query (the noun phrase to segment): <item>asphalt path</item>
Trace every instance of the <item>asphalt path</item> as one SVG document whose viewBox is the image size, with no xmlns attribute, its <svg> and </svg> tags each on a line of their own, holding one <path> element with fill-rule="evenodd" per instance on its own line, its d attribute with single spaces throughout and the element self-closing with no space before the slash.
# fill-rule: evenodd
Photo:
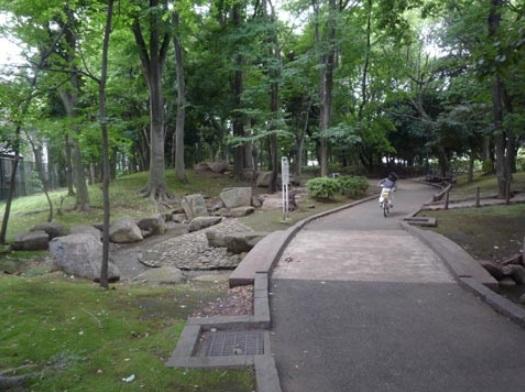
<svg viewBox="0 0 525 392">
<path fill-rule="evenodd" d="M 273 274 L 271 307 L 273 319 L 272 346 L 284 392 L 424 392 L 428 391 L 489 392 L 525 392 L 525 330 L 498 314 L 476 297 L 460 288 L 436 255 L 417 239 L 400 229 L 399 220 L 431 196 L 435 190 L 415 183 L 402 182 L 395 196 L 395 206 L 390 217 L 385 219 L 375 200 L 312 222 L 297 235 L 285 251 Z"/>
</svg>

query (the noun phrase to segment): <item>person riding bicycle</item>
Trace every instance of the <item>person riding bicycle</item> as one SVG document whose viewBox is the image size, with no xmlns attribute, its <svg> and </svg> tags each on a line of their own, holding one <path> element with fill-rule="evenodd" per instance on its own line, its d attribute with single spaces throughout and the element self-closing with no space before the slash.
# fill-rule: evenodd
<svg viewBox="0 0 525 392">
<path fill-rule="evenodd" d="M 392 192 L 395 192 L 397 189 L 397 184 L 398 177 L 396 173 L 390 172 L 388 176 L 380 181 L 379 185 L 382 189 L 382 191 L 379 200 L 380 205 L 382 205 L 386 192 L 388 195 L 388 200 L 390 208 L 394 207 L 393 206 L 393 197 Z"/>
</svg>

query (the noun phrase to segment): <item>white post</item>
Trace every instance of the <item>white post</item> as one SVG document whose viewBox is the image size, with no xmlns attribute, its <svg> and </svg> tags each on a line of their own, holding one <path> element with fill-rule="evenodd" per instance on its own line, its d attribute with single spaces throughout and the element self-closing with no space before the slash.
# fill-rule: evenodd
<svg viewBox="0 0 525 392">
<path fill-rule="evenodd" d="M 281 171 L 282 193 L 283 219 L 283 221 L 286 221 L 288 216 L 288 206 L 289 202 L 288 197 L 289 172 L 289 163 L 287 157 L 282 157 L 281 162 Z"/>
</svg>

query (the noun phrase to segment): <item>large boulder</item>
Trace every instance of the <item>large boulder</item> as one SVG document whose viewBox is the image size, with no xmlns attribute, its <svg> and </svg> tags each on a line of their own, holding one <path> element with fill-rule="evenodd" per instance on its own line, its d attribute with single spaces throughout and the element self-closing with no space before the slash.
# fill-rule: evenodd
<svg viewBox="0 0 525 392">
<path fill-rule="evenodd" d="M 217 224 L 221 222 L 222 218 L 220 217 L 195 217 L 190 223 L 188 228 L 189 232 L 197 231 Z"/>
<path fill-rule="evenodd" d="M 40 224 L 33 226 L 30 230 L 31 232 L 38 231 L 43 231 L 47 233 L 50 239 L 51 239 L 69 234 L 68 229 L 63 225 L 59 223 L 55 222 L 48 222 Z"/>
<path fill-rule="evenodd" d="M 144 236 L 146 237 L 152 235 L 160 235 L 166 233 L 166 222 L 163 215 L 159 214 L 150 217 L 141 219 L 137 223 L 138 227 L 142 230 Z"/>
<path fill-rule="evenodd" d="M 272 173 L 271 171 L 261 171 L 263 172 L 259 172 L 256 181 L 256 186 L 259 187 L 268 187 L 270 183 L 271 179 Z"/>
<path fill-rule="evenodd" d="M 191 195 L 188 195 L 183 198 L 181 202 L 181 205 L 188 219 L 192 219 L 198 217 L 205 216 L 209 216 L 204 197 L 200 194 L 195 194 Z"/>
<path fill-rule="evenodd" d="M 208 166 L 211 171 L 215 173 L 223 173 L 228 170 L 228 163 L 223 161 L 218 161 L 216 162 L 208 162 Z"/>
<path fill-rule="evenodd" d="M 233 208 L 245 206 L 251 206 L 252 196 L 252 189 L 249 187 L 236 187 L 232 188 L 226 188 L 221 192 L 220 197 L 224 204 L 226 208 Z"/>
<path fill-rule="evenodd" d="M 185 277 L 182 271 L 176 267 L 170 266 L 165 266 L 153 269 L 149 269 L 134 278 L 134 281 L 147 283 L 154 284 L 172 284 L 181 283 L 185 281 Z"/>
<path fill-rule="evenodd" d="M 235 233 L 229 234 L 224 237 L 224 242 L 228 251 L 232 253 L 238 254 L 248 252 L 263 238 L 267 235 L 267 233 L 255 232 L 241 232 L 239 233 Z"/>
<path fill-rule="evenodd" d="M 194 170 L 197 172 L 205 172 L 210 170 L 209 164 L 205 162 L 201 162 L 194 165 Z"/>
<path fill-rule="evenodd" d="M 128 243 L 135 242 L 143 240 L 143 236 L 141 230 L 135 222 L 134 220 L 126 218 L 115 221 L 116 222 L 112 223 L 109 230 L 109 234 L 111 242 L 118 243 Z"/>
<path fill-rule="evenodd" d="M 82 225 L 76 225 L 71 228 L 71 234 L 87 234 L 92 235 L 95 239 L 100 240 L 102 236 L 102 231 L 101 231 L 95 227 L 90 225 L 80 224 Z"/>
<path fill-rule="evenodd" d="M 50 243 L 49 248 L 54 261 L 55 265 L 66 273 L 71 275 L 96 281 L 100 279 L 102 252 L 102 243 L 89 233 L 79 233 L 53 239 Z M 120 273 L 117 266 L 110 260 L 108 267 L 108 277 L 110 281 L 117 281 L 120 277 Z"/>
<path fill-rule="evenodd" d="M 33 231 L 26 233 L 21 234 L 16 236 L 14 241 L 11 245 L 11 249 L 16 250 L 32 251 L 41 250 L 47 250 L 49 243 L 49 234 L 42 230 Z"/>
</svg>

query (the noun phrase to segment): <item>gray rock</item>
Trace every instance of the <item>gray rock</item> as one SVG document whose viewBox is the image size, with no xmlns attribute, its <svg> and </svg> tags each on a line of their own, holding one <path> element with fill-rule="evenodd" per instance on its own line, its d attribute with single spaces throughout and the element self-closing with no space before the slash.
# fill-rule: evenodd
<svg viewBox="0 0 525 392">
<path fill-rule="evenodd" d="M 24 233 L 16 236 L 14 241 L 11 245 L 11 249 L 16 250 L 34 251 L 39 250 L 47 250 L 49 245 L 49 234 L 42 230 L 37 231 L 32 231 L 28 233 Z"/>
<path fill-rule="evenodd" d="M 228 163 L 223 161 L 218 161 L 216 162 L 208 162 L 208 166 L 211 171 L 215 173 L 223 173 L 228 170 Z"/>
<path fill-rule="evenodd" d="M 206 199 L 206 206 L 208 210 L 214 212 L 224 208 L 224 204 L 222 200 L 221 199 L 217 197 L 212 197 L 214 198 L 210 198 Z"/>
<path fill-rule="evenodd" d="M 71 234 L 88 234 L 93 235 L 95 239 L 100 240 L 102 236 L 102 232 L 98 229 L 93 226 L 89 225 L 76 225 L 71 228 Z"/>
<path fill-rule="evenodd" d="M 504 271 L 503 273 L 502 267 L 492 262 L 488 261 L 482 261 L 481 263 L 484 268 L 498 281 L 504 278 L 505 276 Z"/>
<path fill-rule="evenodd" d="M 188 219 L 192 219 L 198 217 L 205 216 L 209 216 L 204 197 L 200 194 L 189 195 L 184 197 L 181 202 L 181 205 Z"/>
<path fill-rule="evenodd" d="M 143 231 L 148 232 L 149 235 L 160 235 L 165 233 L 166 229 L 166 222 L 162 214 L 157 214 L 157 215 L 139 220 L 136 225 Z"/>
<path fill-rule="evenodd" d="M 186 215 L 187 214 L 182 213 L 172 214 L 172 221 L 176 223 L 183 223 L 187 220 Z"/>
<path fill-rule="evenodd" d="M 221 192 L 220 197 L 224 204 L 226 208 L 234 208 L 244 206 L 251 206 L 252 196 L 252 189 L 249 187 L 237 187 L 233 188 L 226 188 Z"/>
<path fill-rule="evenodd" d="M 201 162 L 194 165 L 194 170 L 197 172 L 205 172 L 210 170 L 209 164 L 205 162 Z"/>
<path fill-rule="evenodd" d="M 255 211 L 254 207 L 249 206 L 247 207 L 238 207 L 230 209 L 224 209 L 221 211 L 221 215 L 225 217 L 229 217 L 236 218 L 243 217 L 251 214 Z"/>
<path fill-rule="evenodd" d="M 38 231 L 44 231 L 49 235 L 49 239 L 51 239 L 69 234 L 68 229 L 63 225 L 59 223 L 53 222 L 48 222 L 40 224 L 33 226 L 30 230 L 31 232 Z"/>
<path fill-rule="evenodd" d="M 517 286 L 516 285 L 516 282 L 511 278 L 505 277 L 498 282 L 499 286 L 508 288 Z"/>
<path fill-rule="evenodd" d="M 244 252 L 248 252 L 263 238 L 267 235 L 267 233 L 255 232 L 248 232 L 244 233 L 233 233 L 225 236 L 224 241 L 226 245 L 227 250 L 232 253 L 239 254 Z"/>
<path fill-rule="evenodd" d="M 220 217 L 196 217 L 190 222 L 188 230 L 191 232 L 200 230 L 217 224 L 221 222 L 222 218 Z"/>
<path fill-rule="evenodd" d="M 514 264 L 510 264 L 503 267 L 502 270 L 505 276 L 511 277 L 518 285 L 522 285 L 525 284 L 525 268 L 521 265 Z"/>
<path fill-rule="evenodd" d="M 523 304 L 524 306 L 525 304 L 525 293 L 523 294 L 519 297 L 519 303 Z"/>
<path fill-rule="evenodd" d="M 271 171 L 262 171 L 264 172 L 259 172 L 259 173 L 256 180 L 256 186 L 259 187 L 268 187 L 270 183 L 271 179 L 272 173 Z"/>
<path fill-rule="evenodd" d="M 258 208 L 262 207 L 263 199 L 257 196 L 253 196 L 251 205 L 256 208 Z"/>
<path fill-rule="evenodd" d="M 137 225 L 132 219 L 125 218 L 112 223 L 109 230 L 110 240 L 115 243 L 128 243 L 135 242 L 143 240 L 143 236 L 141 230 Z"/>
<path fill-rule="evenodd" d="M 172 284 L 181 283 L 185 281 L 185 277 L 182 271 L 175 267 L 169 266 L 159 267 L 161 268 L 150 269 L 142 273 L 134 278 L 134 281 L 151 283 L 152 284 Z"/>
<path fill-rule="evenodd" d="M 89 233 L 79 233 L 53 239 L 50 243 L 49 249 L 54 261 L 55 265 L 67 274 L 96 281 L 98 281 L 100 277 L 102 254 L 102 243 Z M 117 266 L 111 261 L 109 262 L 108 277 L 110 281 L 116 281 L 120 278 L 120 273 Z"/>
<path fill-rule="evenodd" d="M 218 231 L 212 230 L 210 230 L 206 232 L 207 242 L 208 240 L 208 246 L 213 247 L 226 247 L 226 242 L 225 238 L 227 234 Z"/>
</svg>

